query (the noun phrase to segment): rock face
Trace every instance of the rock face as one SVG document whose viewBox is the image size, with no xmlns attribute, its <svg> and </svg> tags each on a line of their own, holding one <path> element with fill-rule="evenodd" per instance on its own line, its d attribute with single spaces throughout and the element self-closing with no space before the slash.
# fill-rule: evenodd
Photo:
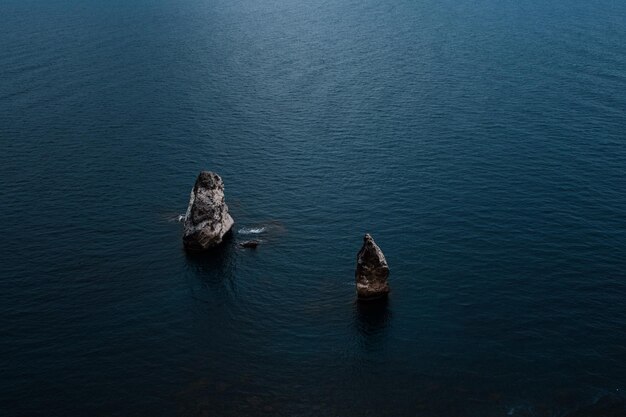
<svg viewBox="0 0 626 417">
<path fill-rule="evenodd" d="M 388 279 L 389 273 L 389 269 L 384 255 L 371 236 L 367 233 L 364 237 L 363 246 L 357 255 L 356 278 L 356 287 L 358 298 L 364 300 L 369 300 L 384 297 L 389 293 Z"/>
<path fill-rule="evenodd" d="M 220 176 L 212 172 L 202 171 L 199 175 L 192 190 L 187 211 L 184 220 L 184 227 L 183 242 L 186 249 L 194 251 L 202 251 L 220 244 L 224 236 L 231 228 L 234 222 L 228 211 L 224 196 L 224 185 Z"/>
</svg>

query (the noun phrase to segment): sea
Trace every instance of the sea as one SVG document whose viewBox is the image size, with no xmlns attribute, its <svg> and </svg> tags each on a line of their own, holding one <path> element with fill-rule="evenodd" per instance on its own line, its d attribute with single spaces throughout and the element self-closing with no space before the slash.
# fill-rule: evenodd
<svg viewBox="0 0 626 417">
<path fill-rule="evenodd" d="M 565 417 L 626 416 L 626 1 L 608 0 L 0 0 L 0 416 L 5 417 Z M 206 169 L 224 178 L 226 201 L 236 223 L 222 246 L 203 254 L 187 254 L 182 247 L 182 221 L 196 176 Z M 354 279 L 356 255 L 369 232 L 385 254 L 390 270 L 388 300 L 378 303 L 356 303 Z M 238 247 L 249 238 L 261 241 L 256 250 Z"/>
</svg>

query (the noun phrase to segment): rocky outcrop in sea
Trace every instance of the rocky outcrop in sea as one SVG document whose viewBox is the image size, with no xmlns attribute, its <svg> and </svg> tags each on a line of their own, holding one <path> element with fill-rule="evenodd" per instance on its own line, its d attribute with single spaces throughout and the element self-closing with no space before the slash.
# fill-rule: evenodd
<svg viewBox="0 0 626 417">
<path fill-rule="evenodd" d="M 357 263 L 355 276 L 356 280 L 356 289 L 358 298 L 362 300 L 370 300 L 384 297 L 390 292 L 388 283 L 389 269 L 383 253 L 377 245 L 371 235 L 365 234 L 363 245 L 357 256 Z"/>
<path fill-rule="evenodd" d="M 202 251 L 220 244 L 235 222 L 230 215 L 224 198 L 224 185 L 220 176 L 215 173 L 203 170 L 198 176 L 190 196 L 189 204 L 184 220 L 184 228 L 183 241 L 185 249 L 193 251 Z"/>
</svg>

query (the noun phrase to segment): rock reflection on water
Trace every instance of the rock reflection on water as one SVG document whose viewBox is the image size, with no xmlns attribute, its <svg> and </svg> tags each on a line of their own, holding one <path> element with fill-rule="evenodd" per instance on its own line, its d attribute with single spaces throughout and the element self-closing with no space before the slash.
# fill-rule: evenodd
<svg viewBox="0 0 626 417">
<path fill-rule="evenodd" d="M 235 264 L 235 240 L 231 231 L 223 237 L 223 241 L 220 245 L 205 251 L 199 252 L 185 251 L 186 258 L 190 267 L 194 268 L 197 272 L 210 275 L 229 276 L 233 275 Z"/>
<path fill-rule="evenodd" d="M 231 294 L 237 291 L 235 276 L 236 270 L 236 249 L 235 240 L 232 233 L 228 233 L 220 245 L 204 252 L 193 252 L 185 251 L 185 257 L 187 261 L 188 271 L 188 282 L 191 290 L 194 294 L 194 298 L 203 301 L 209 294 L 204 290 L 211 287 L 212 296 L 219 296 L 225 292 Z"/>
<path fill-rule="evenodd" d="M 213 270 L 216 268 L 224 268 L 232 264 L 234 252 L 234 243 L 235 241 L 232 230 L 224 236 L 222 243 L 205 251 L 185 251 L 186 257 L 189 262 L 200 270 Z"/>
<path fill-rule="evenodd" d="M 354 309 L 355 313 L 355 324 L 362 340 L 362 345 L 368 349 L 374 349 L 382 346 L 391 321 L 392 315 L 389 305 L 389 299 L 386 297 L 377 300 L 369 301 L 356 301 Z"/>
</svg>

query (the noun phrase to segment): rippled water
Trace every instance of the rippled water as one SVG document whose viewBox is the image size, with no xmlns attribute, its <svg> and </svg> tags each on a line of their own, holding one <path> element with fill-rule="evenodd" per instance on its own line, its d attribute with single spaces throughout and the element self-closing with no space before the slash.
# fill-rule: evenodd
<svg viewBox="0 0 626 417">
<path fill-rule="evenodd" d="M 0 354 L 0 416 L 440 416 L 445 417 L 626 415 L 622 395 L 626 382 L 626 2 L 606 0 L 393 0 L 389 1 L 317 0 L 3 0 L 0 4 Z M 232 237 L 218 252 L 188 257 L 182 249 L 180 222 L 195 177 L 202 168 L 221 173 L 236 226 Z M 390 263 L 392 293 L 387 305 L 363 308 L 354 304 L 354 261 L 364 232 L 372 233 Z M 236 243 L 252 234 L 263 242 L 256 251 L 239 249 Z"/>
</svg>

